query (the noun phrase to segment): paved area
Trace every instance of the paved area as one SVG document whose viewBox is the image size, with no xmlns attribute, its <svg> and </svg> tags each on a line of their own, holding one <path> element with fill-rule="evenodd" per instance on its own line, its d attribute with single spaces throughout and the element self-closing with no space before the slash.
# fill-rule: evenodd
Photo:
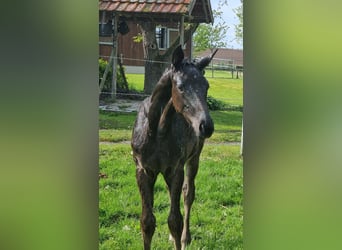
<svg viewBox="0 0 342 250">
<path fill-rule="evenodd" d="M 115 102 L 111 103 L 102 103 L 100 102 L 99 108 L 102 110 L 114 111 L 125 112 L 133 112 L 138 111 L 138 109 L 142 101 L 133 100 L 121 99 L 117 99 Z"/>
</svg>

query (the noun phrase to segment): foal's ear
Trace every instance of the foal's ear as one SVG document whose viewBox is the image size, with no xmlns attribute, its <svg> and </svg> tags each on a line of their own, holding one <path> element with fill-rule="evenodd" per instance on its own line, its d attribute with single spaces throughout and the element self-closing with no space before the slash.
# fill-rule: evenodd
<svg viewBox="0 0 342 250">
<path fill-rule="evenodd" d="M 176 69 L 180 69 L 179 68 L 184 58 L 184 53 L 181 47 L 181 45 L 179 45 L 174 51 L 172 57 L 172 64 Z"/>
<path fill-rule="evenodd" d="M 217 48 L 210 56 L 202 58 L 200 61 L 196 62 L 196 66 L 198 67 L 200 71 L 203 71 L 205 67 L 207 67 L 215 55 L 218 50 Z"/>
</svg>

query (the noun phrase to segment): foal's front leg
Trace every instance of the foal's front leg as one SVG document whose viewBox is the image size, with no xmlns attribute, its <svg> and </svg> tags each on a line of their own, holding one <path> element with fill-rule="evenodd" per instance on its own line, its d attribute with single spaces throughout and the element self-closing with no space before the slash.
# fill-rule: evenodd
<svg viewBox="0 0 342 250">
<path fill-rule="evenodd" d="M 149 176 L 143 168 L 137 166 L 136 173 L 136 178 L 140 193 L 141 197 L 142 205 L 142 212 L 140 220 L 141 229 L 143 237 L 144 245 L 145 250 L 151 250 L 151 243 L 153 235 L 155 230 L 156 224 L 156 220 L 153 214 L 153 201 L 154 199 L 153 194 L 153 190 L 156 179 L 156 176 Z"/>
<path fill-rule="evenodd" d="M 180 167 L 173 173 L 166 176 L 164 174 L 164 178 L 168 186 L 171 201 L 171 205 L 170 212 L 168 219 L 168 224 L 170 232 L 174 240 L 175 249 L 180 250 L 181 248 L 181 240 L 183 224 L 183 219 L 180 210 L 180 198 L 182 190 L 182 186 L 184 177 L 184 171 L 182 167 Z"/>
<path fill-rule="evenodd" d="M 196 175 L 198 170 L 199 162 L 199 157 L 193 157 L 187 164 L 185 177 L 183 185 L 184 209 L 184 223 L 181 240 L 182 248 L 180 249 L 184 250 L 185 249 L 187 244 L 190 244 L 191 240 L 190 228 L 189 224 L 190 218 L 190 213 L 191 207 L 195 198 L 195 185 L 194 183 Z"/>
</svg>

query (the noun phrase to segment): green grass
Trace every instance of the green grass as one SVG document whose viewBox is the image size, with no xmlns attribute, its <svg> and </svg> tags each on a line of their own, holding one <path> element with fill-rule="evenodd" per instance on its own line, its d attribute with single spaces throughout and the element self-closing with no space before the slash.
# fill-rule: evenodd
<svg viewBox="0 0 342 250">
<path fill-rule="evenodd" d="M 109 129 L 128 130 L 132 130 L 136 116 L 136 112 L 129 113 L 125 113 L 108 111 L 100 111 L 99 114 L 99 125 L 100 129 Z"/>
<path fill-rule="evenodd" d="M 132 130 L 136 116 L 136 112 L 130 113 L 121 113 L 106 111 L 100 111 L 100 119 L 99 124 L 100 128 L 99 133 L 99 137 L 100 141 L 114 142 L 127 141 L 131 140 Z M 215 130 L 211 138 L 208 139 L 207 142 L 215 143 L 232 142 L 239 142 L 241 137 L 241 133 L 242 113 L 237 111 L 211 111 L 210 113 L 212 118 L 214 122 Z"/>
<path fill-rule="evenodd" d="M 215 78 L 207 77 L 207 79 L 210 85 L 210 87 L 208 91 L 208 95 L 215 97 L 215 98 L 223 101 L 228 104 L 235 105 L 241 105 L 243 104 L 242 93 L 243 84 L 242 83 L 242 79 L 220 78 Z"/>
<path fill-rule="evenodd" d="M 126 74 L 127 80 L 128 83 L 130 88 L 140 91 L 143 91 L 144 87 L 144 74 Z"/>
<path fill-rule="evenodd" d="M 242 113 L 237 111 L 225 111 L 210 111 L 215 127 L 215 131 L 211 138 L 207 139 L 201 155 L 199 172 L 196 178 L 196 198 L 191 211 L 190 228 L 192 235 L 192 243 L 187 249 L 193 250 L 204 249 L 242 249 L 242 241 L 243 209 L 242 205 L 243 195 L 243 183 L 242 160 L 240 156 L 240 146 L 227 145 L 227 142 L 240 142 Z M 133 126 L 137 113 L 123 113 L 104 111 L 100 111 L 99 118 L 99 136 L 100 142 L 117 142 L 115 143 L 100 143 L 99 150 L 99 171 L 106 177 L 99 179 L 99 249 L 103 250 L 128 249 L 142 249 L 142 239 L 139 219 L 141 211 L 140 195 L 135 180 L 135 166 L 132 158 L 130 145 L 121 141 L 130 141 Z M 152 243 L 152 249 L 173 249 L 172 243 L 168 241 L 169 230 L 167 224 L 167 219 L 169 211 L 169 198 L 163 178 L 159 176 L 155 185 L 155 202 L 154 211 L 157 221 L 157 226 Z M 211 78 L 211 72 L 207 72 L 206 75 L 211 87 L 208 94 L 231 105 L 242 105 L 242 80 L 229 78 L 215 74 L 215 78 Z M 143 90 L 143 75 L 127 74 L 129 85 L 137 90 Z"/>
<path fill-rule="evenodd" d="M 218 99 L 223 101 L 228 104 L 235 105 L 242 105 L 243 103 L 242 97 L 243 79 L 232 79 L 230 72 L 226 71 L 227 72 L 221 71 L 214 71 L 214 79 L 211 75 L 211 71 L 207 71 L 205 75 L 210 85 L 209 92 L 208 90 L 208 95 L 212 96 Z M 143 91 L 144 74 L 127 74 L 127 79 L 129 86 L 137 90 Z"/>
<path fill-rule="evenodd" d="M 205 145 L 200 160 L 200 167 L 196 181 L 196 198 L 192 210 L 190 228 L 193 240 L 188 249 L 242 249 L 242 229 L 243 219 L 242 196 L 242 161 L 239 155 L 239 147 L 224 145 Z M 141 210 L 139 193 L 135 180 L 135 167 L 132 159 L 130 146 L 123 144 L 100 144 L 100 172 L 108 176 L 99 180 L 99 195 L 99 229 L 100 249 L 142 249 L 142 239 L 140 229 L 139 218 Z M 155 186 L 155 204 L 154 211 L 157 221 L 157 226 L 152 243 L 153 249 L 173 249 L 172 245 L 168 240 L 168 233 L 167 218 L 169 211 L 169 199 L 163 179 L 159 176 Z"/>
</svg>

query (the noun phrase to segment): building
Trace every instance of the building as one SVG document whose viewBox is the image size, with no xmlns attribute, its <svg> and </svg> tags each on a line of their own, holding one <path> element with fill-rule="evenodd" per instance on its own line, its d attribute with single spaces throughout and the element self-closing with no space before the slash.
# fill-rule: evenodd
<svg viewBox="0 0 342 250">
<path fill-rule="evenodd" d="M 213 60 L 213 64 L 218 65 L 225 65 L 227 64 L 235 66 L 243 66 L 243 50 L 237 49 L 219 48 Z M 211 53 L 210 49 L 208 49 L 204 51 L 199 53 L 196 53 L 196 57 L 204 57 L 211 54 Z"/>
<path fill-rule="evenodd" d="M 157 25 L 156 32 L 158 47 L 161 54 L 169 48 L 176 39 L 180 36 L 180 42 L 181 44 L 184 32 L 184 25 L 187 23 L 209 23 L 213 22 L 213 17 L 210 2 L 209 0 L 103 0 L 99 2 L 99 28 L 100 32 L 99 41 L 99 56 L 105 59 L 109 59 L 113 46 L 113 38 L 117 45 L 117 57 L 122 58 L 122 62 L 128 73 L 132 72 L 143 73 L 144 63 L 144 52 L 142 42 L 134 42 L 139 39 L 141 31 L 139 27 L 139 22 L 152 22 Z M 186 56 L 192 58 L 192 33 L 189 39 L 184 45 Z M 115 40 L 112 35 L 112 24 L 115 17 L 119 27 L 123 29 L 122 33 L 119 32 Z"/>
</svg>

